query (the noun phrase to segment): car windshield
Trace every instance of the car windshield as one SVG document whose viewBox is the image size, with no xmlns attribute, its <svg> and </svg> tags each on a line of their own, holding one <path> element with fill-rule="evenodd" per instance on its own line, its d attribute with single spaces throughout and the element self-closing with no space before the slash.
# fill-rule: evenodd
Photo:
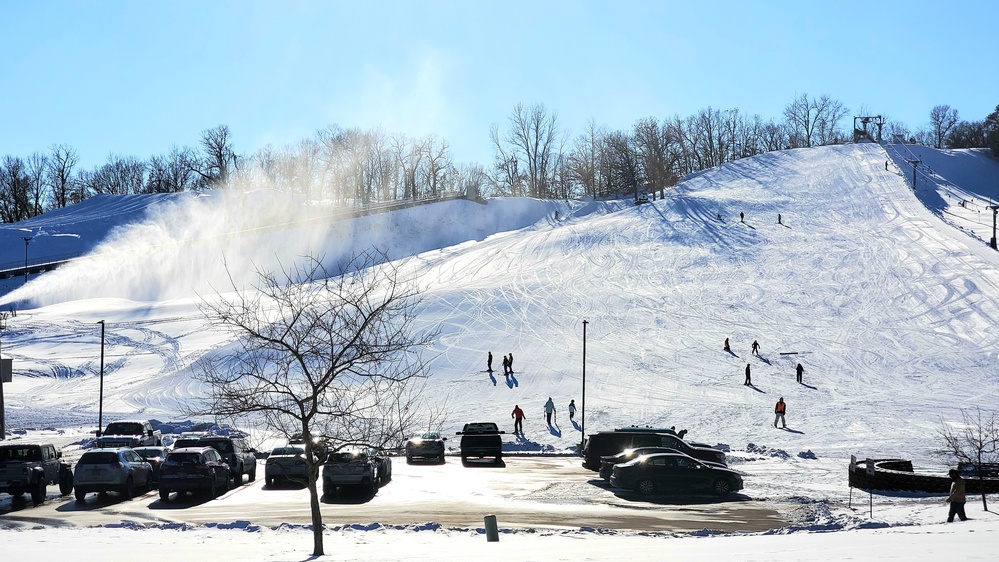
<svg viewBox="0 0 999 562">
<path fill-rule="evenodd" d="M 114 422 L 109 424 L 105 433 L 108 435 L 139 435 L 143 434 L 143 425 L 138 423 L 118 422 Z"/>
<path fill-rule="evenodd" d="M 6 448 L 0 448 L 0 461 L 37 461 L 41 460 L 41 451 L 39 447 L 8 447 Z"/>
<path fill-rule="evenodd" d="M 200 438 L 182 438 L 174 441 L 174 448 L 177 449 L 188 447 L 196 447 L 200 445 Z"/>
<path fill-rule="evenodd" d="M 437 433 L 423 433 L 420 438 L 424 440 L 438 440 L 441 436 Z"/>
<path fill-rule="evenodd" d="M 363 453 L 347 452 L 338 452 L 330 455 L 330 462 L 337 463 L 345 463 L 353 461 L 366 460 L 367 455 Z"/>
<path fill-rule="evenodd" d="M 118 454 L 114 452 L 89 452 L 82 455 L 78 463 L 82 465 L 91 464 L 113 464 L 119 462 Z"/>
<path fill-rule="evenodd" d="M 204 446 L 210 446 L 215 449 L 219 452 L 223 454 L 231 453 L 234 451 L 232 443 L 228 441 L 224 440 L 203 440 L 199 443 Z"/>
<path fill-rule="evenodd" d="M 296 447 L 278 447 L 273 450 L 271 454 L 272 456 L 287 455 L 304 455 L 304 448 Z"/>
<path fill-rule="evenodd" d="M 184 464 L 199 463 L 201 460 L 201 455 L 196 452 L 175 452 L 168 455 L 167 462 L 179 464 Z"/>
</svg>

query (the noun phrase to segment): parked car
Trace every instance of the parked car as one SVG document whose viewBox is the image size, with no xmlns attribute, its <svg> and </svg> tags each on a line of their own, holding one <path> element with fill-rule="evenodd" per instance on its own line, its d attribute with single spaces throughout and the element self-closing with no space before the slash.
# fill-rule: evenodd
<svg viewBox="0 0 999 562">
<path fill-rule="evenodd" d="M 589 436 L 584 447 L 584 460 L 581 466 L 596 471 L 601 468 L 601 457 L 613 455 L 630 448 L 651 447 L 663 447 L 673 449 L 690 456 L 701 460 L 725 464 L 725 453 L 717 449 L 695 445 L 683 440 L 673 430 L 658 428 L 628 427 L 613 430 L 600 432 Z"/>
<path fill-rule="evenodd" d="M 705 463 L 680 453 L 658 453 L 641 456 L 633 460 L 614 466 L 610 481 L 612 486 L 633 490 L 643 495 L 658 493 L 687 494 L 699 492 L 709 492 L 722 496 L 743 488 L 743 479 L 739 473 L 721 465 Z"/>
<path fill-rule="evenodd" d="M 498 464 L 502 458 L 502 439 L 500 435 L 506 432 L 499 430 L 497 424 L 490 422 L 465 423 L 462 431 L 455 433 L 461 436 L 460 447 L 460 452 L 463 464 L 470 457 L 484 458 L 493 456 Z"/>
<path fill-rule="evenodd" d="M 405 446 L 407 463 L 412 463 L 414 459 L 420 458 L 425 459 L 429 458 L 441 463 L 445 462 L 445 444 L 446 438 L 435 432 L 428 432 L 421 435 L 412 437 L 407 441 Z"/>
<path fill-rule="evenodd" d="M 343 451 L 331 453 L 326 460 L 323 469 L 323 496 L 326 501 L 331 501 L 338 488 L 346 487 L 375 494 L 379 487 L 391 480 L 391 459 L 372 449 L 363 450 Z"/>
<path fill-rule="evenodd" d="M 605 456 L 601 456 L 601 466 L 599 471 L 599 475 L 604 481 L 609 481 L 613 468 L 615 465 L 630 461 L 642 455 L 667 452 L 671 453 L 678 452 L 674 449 L 659 447 L 641 447 L 633 449 L 627 449 L 615 455 Z"/>
<path fill-rule="evenodd" d="M 21 497 L 25 492 L 30 493 L 33 505 L 37 506 L 45 500 L 48 484 L 59 484 L 61 496 L 72 492 L 73 476 L 70 466 L 61 460 L 61 454 L 52 444 L 32 443 L 0 444 L 0 493 L 7 493 L 15 497 Z"/>
<path fill-rule="evenodd" d="M 208 446 L 188 447 L 173 450 L 167 456 L 161 467 L 159 486 L 159 496 L 162 501 L 169 501 L 170 492 L 176 491 L 180 494 L 189 492 L 206 494 L 211 499 L 229 490 L 229 467 L 217 450 Z"/>
<path fill-rule="evenodd" d="M 256 462 L 255 449 L 248 447 L 243 438 L 234 436 L 206 435 L 193 440 L 193 438 L 180 438 L 174 448 L 198 446 L 209 446 L 214 448 L 228 464 L 233 486 L 240 486 L 243 482 L 243 475 L 247 473 L 249 482 L 254 482 L 256 475 Z"/>
<path fill-rule="evenodd" d="M 152 466 L 152 478 L 154 483 L 158 483 L 161 466 L 169 452 L 169 448 L 162 446 L 141 447 L 132 449 Z"/>
<path fill-rule="evenodd" d="M 146 420 L 119 420 L 108 424 L 105 430 L 99 434 L 95 442 L 95 448 L 113 448 L 124 447 L 133 448 L 143 446 L 161 446 L 161 432 L 153 429 L 151 423 Z"/>
<path fill-rule="evenodd" d="M 130 448 L 105 448 L 86 451 L 80 458 L 75 468 L 74 475 L 75 498 L 82 503 L 88 493 L 115 491 L 127 499 L 131 499 L 134 495 L 151 489 L 152 481 L 152 466 Z"/>
<path fill-rule="evenodd" d="M 265 482 L 269 487 L 280 481 L 292 481 L 303 484 L 307 483 L 308 475 L 305 455 L 306 455 L 304 444 L 290 444 L 274 448 L 267 458 L 265 465 Z"/>
</svg>

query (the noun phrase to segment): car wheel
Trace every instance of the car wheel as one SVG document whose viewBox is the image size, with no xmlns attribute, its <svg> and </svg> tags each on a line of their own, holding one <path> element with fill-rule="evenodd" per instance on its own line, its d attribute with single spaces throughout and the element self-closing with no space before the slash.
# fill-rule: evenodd
<svg viewBox="0 0 999 562">
<path fill-rule="evenodd" d="M 269 477 L 265 477 L 265 483 L 267 487 L 273 487 L 274 485 L 274 478 Z"/>
<path fill-rule="evenodd" d="M 159 496 L 161 501 L 165 502 L 169 501 L 170 490 L 160 488 L 159 492 Z"/>
<path fill-rule="evenodd" d="M 409 455 L 407 455 L 406 460 L 407 464 L 412 464 L 413 462 L 413 457 Z"/>
<path fill-rule="evenodd" d="M 716 495 L 723 496 L 728 494 L 732 491 L 732 487 L 729 481 L 722 479 L 717 479 L 713 485 L 713 489 Z"/>
<path fill-rule="evenodd" d="M 639 494 L 644 495 L 650 495 L 655 493 L 655 486 L 653 481 L 649 479 L 643 479 L 638 482 L 636 486 L 636 490 Z"/>
<path fill-rule="evenodd" d="M 441 452 L 438 458 L 438 462 L 442 464 L 445 463 L 445 456 L 443 452 Z"/>
<path fill-rule="evenodd" d="M 47 488 L 46 483 L 44 479 L 40 478 L 31 493 L 32 502 L 34 506 L 40 505 L 44 500 L 47 492 Z"/>
<path fill-rule="evenodd" d="M 78 489 L 75 492 L 75 497 L 77 502 L 84 502 L 86 497 L 87 493 Z"/>
<path fill-rule="evenodd" d="M 248 480 L 248 482 L 253 482 L 255 481 L 256 473 L 257 469 L 255 464 L 252 469 L 249 473 Z"/>
<path fill-rule="evenodd" d="M 60 471 L 59 485 L 60 495 L 64 496 L 73 492 L 73 476 L 72 471 L 64 467 Z"/>
</svg>

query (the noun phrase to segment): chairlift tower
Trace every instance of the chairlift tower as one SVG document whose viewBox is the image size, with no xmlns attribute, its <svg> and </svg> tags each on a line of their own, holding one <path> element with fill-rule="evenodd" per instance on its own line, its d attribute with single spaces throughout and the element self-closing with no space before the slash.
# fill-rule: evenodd
<svg viewBox="0 0 999 562">
<path fill-rule="evenodd" d="M 854 116 L 854 131 L 853 140 L 855 143 L 865 138 L 873 140 L 880 144 L 882 141 L 882 130 L 886 120 L 880 115 L 876 116 Z M 876 136 L 870 128 L 876 127 Z M 862 126 L 858 127 L 858 122 Z"/>
</svg>

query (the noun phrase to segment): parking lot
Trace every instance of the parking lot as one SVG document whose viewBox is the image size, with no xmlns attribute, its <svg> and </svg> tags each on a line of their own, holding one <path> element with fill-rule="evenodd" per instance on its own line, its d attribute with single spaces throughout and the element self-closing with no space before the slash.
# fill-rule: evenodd
<svg viewBox="0 0 999 562">
<path fill-rule="evenodd" d="M 572 528 L 586 527 L 641 531 L 679 531 L 708 530 L 757 532 L 786 525 L 774 507 L 751 499 L 751 481 L 744 493 L 722 498 L 706 496 L 642 498 L 611 488 L 596 478 L 596 474 L 581 467 L 579 457 L 507 457 L 501 465 L 471 461 L 464 467 L 457 457 L 448 457 L 445 464 L 406 464 L 404 457 L 393 457 L 393 479 L 373 497 L 348 493 L 320 505 L 326 525 L 363 524 L 404 525 L 434 522 L 450 527 L 482 527 L 484 515 L 495 514 L 501 527 Z M 52 486 L 46 501 L 37 508 L 4 495 L 0 500 L 0 528 L 90 526 L 129 522 L 142 524 L 163 523 L 203 524 L 242 521 L 273 528 L 283 523 L 310 524 L 308 490 L 295 485 L 264 486 L 262 463 L 256 481 L 233 489 L 213 500 L 189 496 L 162 503 L 155 491 L 127 501 L 114 494 L 88 496 L 84 504 L 77 503 L 71 496 L 60 497 Z"/>
</svg>

